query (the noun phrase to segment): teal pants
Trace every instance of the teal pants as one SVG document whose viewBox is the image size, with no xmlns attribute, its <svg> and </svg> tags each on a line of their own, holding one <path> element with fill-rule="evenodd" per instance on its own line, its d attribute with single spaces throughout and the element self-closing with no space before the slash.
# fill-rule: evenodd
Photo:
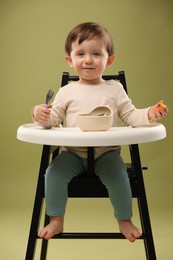
<svg viewBox="0 0 173 260">
<path fill-rule="evenodd" d="M 80 174 L 84 174 L 87 170 L 87 159 L 82 158 L 70 152 L 63 152 L 58 156 L 57 156 L 47 169 L 45 176 L 45 189 L 46 211 L 47 215 L 52 216 L 64 216 L 68 197 L 68 185 L 72 178 Z M 95 174 L 98 175 L 103 184 L 106 186 L 112 206 L 113 206 L 115 218 L 122 220 L 129 219 L 132 215 L 132 197 L 131 190 L 128 178 L 126 167 L 123 161 L 119 152 L 114 151 L 110 151 L 102 155 L 95 160 Z"/>
</svg>

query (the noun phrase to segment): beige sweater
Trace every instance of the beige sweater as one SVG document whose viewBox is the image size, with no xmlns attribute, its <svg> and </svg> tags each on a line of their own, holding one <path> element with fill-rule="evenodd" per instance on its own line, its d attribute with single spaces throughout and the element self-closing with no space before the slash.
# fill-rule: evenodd
<svg viewBox="0 0 173 260">
<path fill-rule="evenodd" d="M 148 112 L 149 108 L 139 109 L 135 108 L 125 91 L 122 85 L 118 82 L 114 80 L 105 81 L 105 82 L 98 85 L 83 85 L 77 82 L 72 82 L 65 86 L 60 88 L 52 104 L 51 115 L 46 127 L 58 126 L 65 120 L 67 127 L 77 127 L 77 115 L 83 113 L 87 113 L 91 111 L 96 107 L 102 105 L 107 106 L 111 108 L 113 112 L 113 122 L 112 126 L 118 126 L 118 117 L 122 120 L 126 126 L 135 126 L 146 125 L 150 124 L 148 120 Z M 72 147 L 63 147 L 62 150 L 70 150 L 74 152 L 83 157 L 86 157 L 86 148 Z M 104 152 L 114 149 L 118 149 L 120 147 L 96 147 L 95 150 L 95 157 L 97 157 Z"/>
</svg>

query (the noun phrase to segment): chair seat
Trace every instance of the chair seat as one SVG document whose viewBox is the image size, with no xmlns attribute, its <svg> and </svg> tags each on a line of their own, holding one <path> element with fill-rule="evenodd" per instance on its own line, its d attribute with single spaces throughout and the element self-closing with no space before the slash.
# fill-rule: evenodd
<svg viewBox="0 0 173 260">
<path fill-rule="evenodd" d="M 105 185 L 103 185 L 99 178 L 100 177 L 95 176 L 89 177 L 86 175 L 79 175 L 81 176 L 74 177 L 70 183 L 69 182 L 68 191 L 68 196 L 71 197 L 76 198 L 74 197 L 88 198 L 86 197 L 91 198 L 108 197 L 108 193 L 106 188 Z"/>
<path fill-rule="evenodd" d="M 72 198 L 80 197 L 83 198 L 100 198 L 109 197 L 108 192 L 104 184 L 102 184 L 101 179 L 100 181 L 99 177 L 94 174 L 89 176 L 87 174 L 83 174 L 73 178 L 69 184 L 68 187 L 68 196 Z M 132 166 L 130 163 L 126 165 L 129 179 L 131 187 L 133 197 L 137 197 L 138 195 L 138 184 L 137 177 L 133 170 Z"/>
</svg>

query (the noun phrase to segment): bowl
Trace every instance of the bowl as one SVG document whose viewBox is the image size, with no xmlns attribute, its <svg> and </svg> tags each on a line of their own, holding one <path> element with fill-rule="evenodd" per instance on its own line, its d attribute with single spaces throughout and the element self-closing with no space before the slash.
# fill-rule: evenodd
<svg viewBox="0 0 173 260">
<path fill-rule="evenodd" d="M 109 129 L 111 127 L 113 119 L 113 115 L 112 110 L 108 107 L 104 106 L 101 106 L 97 107 L 93 110 L 90 112 L 86 114 L 79 114 L 77 117 L 77 123 L 79 128 L 84 131 L 105 131 Z"/>
</svg>

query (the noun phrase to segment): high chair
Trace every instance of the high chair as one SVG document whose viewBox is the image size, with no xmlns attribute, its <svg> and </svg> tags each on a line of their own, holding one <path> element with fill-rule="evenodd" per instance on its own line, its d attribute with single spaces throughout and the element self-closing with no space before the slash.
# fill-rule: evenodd
<svg viewBox="0 0 173 260">
<path fill-rule="evenodd" d="M 143 240 L 147 260 L 156 260 L 156 256 L 152 232 L 148 207 L 143 177 L 143 170 L 148 169 L 141 166 L 141 162 L 138 144 L 133 145 L 129 145 L 129 149 L 131 161 L 126 164 L 130 183 L 133 197 L 137 199 L 140 219 L 142 230 L 142 235 L 139 239 Z M 40 239 L 37 234 L 42 213 L 42 206 L 44 198 L 44 174 L 51 160 L 52 160 L 59 154 L 59 148 L 56 148 L 53 152 L 51 146 L 47 145 L 43 145 L 40 167 L 33 211 L 27 248 L 25 260 L 34 260 L 34 256 L 37 239 Z M 94 147 L 88 147 L 88 174 L 76 177 L 72 180 L 68 187 L 69 197 L 75 198 L 76 197 L 86 198 L 99 197 L 109 197 L 105 187 L 94 173 Z M 98 239 L 126 239 L 121 233 L 105 233 L 101 232 L 97 233 L 88 233 L 84 232 L 82 233 L 63 233 L 55 236 L 51 239 L 79 239 L 83 238 Z M 116 75 L 108 75 L 102 77 L 106 80 L 112 79 L 120 81 L 127 93 L 127 88 L 125 74 L 122 70 Z M 62 76 L 62 81 L 61 85 L 62 87 L 70 81 L 78 81 L 78 76 L 70 76 L 68 73 L 64 72 Z M 42 245 L 41 249 L 40 260 L 46 260 L 48 241 L 42 239 Z M 45 214 L 45 221 L 44 225 L 48 224 L 49 220 Z"/>
</svg>

